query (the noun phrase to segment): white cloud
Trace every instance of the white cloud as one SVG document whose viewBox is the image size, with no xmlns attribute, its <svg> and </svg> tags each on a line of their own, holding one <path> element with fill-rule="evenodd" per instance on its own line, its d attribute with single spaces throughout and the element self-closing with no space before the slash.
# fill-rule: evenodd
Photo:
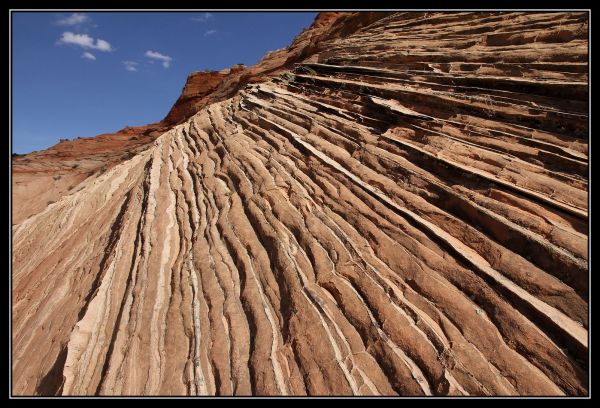
<svg viewBox="0 0 600 408">
<path fill-rule="evenodd" d="M 209 29 L 211 30 L 206 31 L 204 35 L 204 36 L 208 36 L 216 33 L 218 31 L 214 29 Z"/>
<path fill-rule="evenodd" d="M 77 34 L 70 32 L 63 32 L 62 37 L 58 40 L 57 44 L 72 44 L 80 46 L 84 48 L 94 49 L 105 52 L 113 50 L 111 45 L 107 41 L 100 39 L 95 40 L 91 37 L 86 34 Z"/>
<path fill-rule="evenodd" d="M 82 58 L 92 60 L 96 60 L 96 58 L 92 53 L 88 52 L 84 52 L 82 56 Z"/>
<path fill-rule="evenodd" d="M 129 61 L 122 61 L 123 65 L 124 63 L 125 68 L 127 71 L 136 72 L 138 63 L 137 62 Z"/>
<path fill-rule="evenodd" d="M 205 12 L 207 13 L 200 14 L 199 16 L 191 18 L 191 20 L 203 23 L 207 22 L 207 21 L 213 17 L 213 14 L 211 13 Z"/>
<path fill-rule="evenodd" d="M 57 25 L 66 26 L 70 26 L 82 24 L 90 21 L 90 18 L 86 15 L 82 13 L 73 13 L 71 16 L 65 17 L 58 20 L 56 22 Z"/>
<path fill-rule="evenodd" d="M 172 57 L 164 55 L 158 52 L 149 50 L 145 52 L 145 56 L 149 58 L 158 60 L 162 61 L 163 67 L 168 68 L 169 68 L 170 64 L 172 60 Z"/>
<path fill-rule="evenodd" d="M 95 48 L 101 51 L 112 51 L 112 48 L 110 44 L 106 41 L 101 39 L 97 39 L 96 42 L 96 46 Z"/>
</svg>

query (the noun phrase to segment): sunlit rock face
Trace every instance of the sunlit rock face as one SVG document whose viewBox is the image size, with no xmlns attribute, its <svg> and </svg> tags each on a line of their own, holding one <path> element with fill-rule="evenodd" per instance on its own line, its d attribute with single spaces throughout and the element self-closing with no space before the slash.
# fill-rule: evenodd
<svg viewBox="0 0 600 408">
<path fill-rule="evenodd" d="M 586 13 L 497 13 L 324 13 L 287 48 L 269 54 L 255 67 L 238 66 L 226 72 L 192 74 L 177 104 L 161 123 L 94 138 L 66 141 L 46 151 L 13 158 L 12 390 L 15 395 L 582 395 L 588 394 L 588 17 Z"/>
</svg>

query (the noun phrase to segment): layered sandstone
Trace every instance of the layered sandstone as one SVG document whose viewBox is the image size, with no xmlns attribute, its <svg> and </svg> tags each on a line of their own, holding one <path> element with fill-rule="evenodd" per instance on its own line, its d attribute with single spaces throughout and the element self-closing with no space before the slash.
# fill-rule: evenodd
<svg viewBox="0 0 600 408">
<path fill-rule="evenodd" d="M 60 146 L 15 160 L 13 238 L 12 393 L 25 395 L 588 395 L 588 16 L 584 13 L 410 13 L 324 13 L 287 48 L 267 55 L 255 68 L 238 67 L 229 72 L 191 74 L 182 96 L 166 119 L 143 136 L 87 140 L 70 151 Z M 111 164 L 69 179 L 70 190 L 56 184 L 32 190 L 18 189 L 19 176 L 31 184 L 46 169 L 68 168 L 74 159 L 93 164 L 98 156 Z M 38 194 L 55 194 L 56 203 L 39 203 Z"/>
</svg>

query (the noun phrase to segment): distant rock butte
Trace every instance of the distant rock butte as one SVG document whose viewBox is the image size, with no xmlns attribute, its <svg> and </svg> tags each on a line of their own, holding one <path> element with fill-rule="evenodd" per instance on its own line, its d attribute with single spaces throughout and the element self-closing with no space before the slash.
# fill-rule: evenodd
<svg viewBox="0 0 600 408">
<path fill-rule="evenodd" d="M 449 12 L 349 13 L 323 13 L 286 48 L 269 53 L 255 67 L 235 66 L 226 71 L 192 73 L 172 110 L 158 123 L 94 137 L 64 141 L 44 151 L 13 157 L 12 393 L 20 395 L 588 395 L 588 14 L 579 12 Z"/>
</svg>

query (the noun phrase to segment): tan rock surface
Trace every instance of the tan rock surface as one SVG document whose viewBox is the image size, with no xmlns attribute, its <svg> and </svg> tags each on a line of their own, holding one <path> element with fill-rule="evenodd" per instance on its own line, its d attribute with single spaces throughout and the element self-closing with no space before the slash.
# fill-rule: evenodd
<svg viewBox="0 0 600 408">
<path fill-rule="evenodd" d="M 163 122 L 119 134 L 62 143 L 46 151 L 17 158 L 13 164 L 13 394 L 27 395 L 588 395 L 588 144 L 587 13 L 499 13 L 325 13 L 289 47 L 269 54 L 255 68 L 237 67 L 228 72 L 191 74 L 181 98 Z"/>
</svg>

